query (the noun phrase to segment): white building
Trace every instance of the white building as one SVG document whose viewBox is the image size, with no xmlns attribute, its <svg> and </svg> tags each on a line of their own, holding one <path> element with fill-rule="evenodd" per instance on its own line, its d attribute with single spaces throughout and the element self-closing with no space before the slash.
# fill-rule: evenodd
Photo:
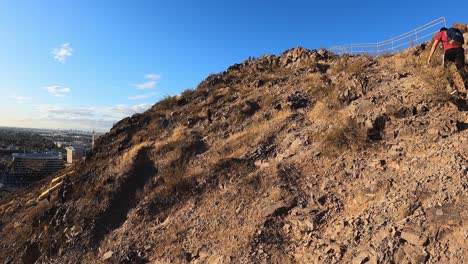
<svg viewBox="0 0 468 264">
<path fill-rule="evenodd" d="M 88 150 L 89 149 L 85 147 L 75 146 L 69 146 L 71 147 L 66 147 L 67 155 L 67 163 L 71 164 L 85 157 L 86 153 Z"/>
</svg>

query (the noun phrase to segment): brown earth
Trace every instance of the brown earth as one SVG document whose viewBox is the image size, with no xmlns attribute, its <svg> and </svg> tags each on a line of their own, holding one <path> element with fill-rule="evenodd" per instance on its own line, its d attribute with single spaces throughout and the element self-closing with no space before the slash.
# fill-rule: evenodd
<svg viewBox="0 0 468 264">
<path fill-rule="evenodd" d="M 37 200 L 38 196 L 51 186 L 51 177 L 0 201 L 0 259 L 4 263 L 461 263 L 468 258 L 467 130 L 468 124 L 466 93 L 453 67 L 444 70 L 437 65 L 425 66 L 429 48 L 424 44 L 397 54 L 377 57 L 355 56 L 338 57 L 325 51 L 311 51 L 301 48 L 290 49 L 280 56 L 265 56 L 231 66 L 223 73 L 210 76 L 193 91 L 186 91 L 180 96 L 166 98 L 144 113 L 122 120 L 97 141 L 94 151 L 73 168 L 74 172 L 63 180 L 60 187 L 50 192 L 49 199 Z M 456 86 L 461 92 L 452 96 L 448 93 Z"/>
</svg>

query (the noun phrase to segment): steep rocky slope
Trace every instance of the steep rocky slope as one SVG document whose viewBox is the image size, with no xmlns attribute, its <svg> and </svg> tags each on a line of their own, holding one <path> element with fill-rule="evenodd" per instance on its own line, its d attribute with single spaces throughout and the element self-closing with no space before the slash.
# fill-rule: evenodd
<svg viewBox="0 0 468 264">
<path fill-rule="evenodd" d="M 449 95 L 450 89 L 461 84 L 453 68 L 443 70 L 436 66 L 425 66 L 428 50 L 424 44 L 401 53 L 374 58 L 365 56 L 339 57 L 324 51 L 311 51 L 301 48 L 290 49 L 280 56 L 265 56 L 234 65 L 222 73 L 210 76 L 194 90 L 163 100 L 144 113 L 122 120 L 96 142 L 96 148 L 63 179 L 60 187 L 50 192 L 48 199 L 37 199 L 39 195 L 57 182 L 48 178 L 0 202 L 0 260 L 5 263 L 334 263 L 421 263 L 461 263 L 468 258 L 467 130 L 468 124 L 466 91 L 460 87 L 461 94 Z"/>
</svg>

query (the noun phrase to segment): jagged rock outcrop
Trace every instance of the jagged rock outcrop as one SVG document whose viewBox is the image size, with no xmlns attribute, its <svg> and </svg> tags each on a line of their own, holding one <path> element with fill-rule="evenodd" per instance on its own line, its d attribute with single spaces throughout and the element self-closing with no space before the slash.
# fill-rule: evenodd
<svg viewBox="0 0 468 264">
<path fill-rule="evenodd" d="M 468 24 L 458 23 L 454 23 L 452 27 L 459 29 L 463 32 L 461 33 L 468 33 Z"/>
<path fill-rule="evenodd" d="M 38 196 L 50 186 L 51 177 L 0 201 L 0 259 L 5 263 L 387 263 L 461 263 L 468 258 L 467 229 L 467 186 L 468 120 L 465 93 L 449 95 L 456 72 L 425 65 L 428 45 L 420 45 L 402 53 L 378 57 L 342 56 L 299 48 L 289 50 L 279 56 L 268 55 L 231 66 L 223 73 L 211 75 L 194 90 L 163 100 L 144 113 L 124 119 L 97 141 L 94 151 L 73 167 L 74 172 L 64 180 L 61 187 L 50 193 L 50 200 L 37 200 Z"/>
</svg>

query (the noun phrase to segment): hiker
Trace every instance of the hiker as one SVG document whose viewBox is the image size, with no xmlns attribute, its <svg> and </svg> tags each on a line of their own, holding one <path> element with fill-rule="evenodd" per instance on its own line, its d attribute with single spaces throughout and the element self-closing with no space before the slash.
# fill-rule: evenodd
<svg viewBox="0 0 468 264">
<path fill-rule="evenodd" d="M 431 59 L 439 43 L 442 42 L 443 47 L 444 51 L 444 65 L 448 62 L 452 62 L 456 64 L 457 69 L 461 76 L 464 82 L 465 88 L 468 88 L 467 83 L 468 82 L 464 67 L 465 65 L 465 59 L 464 50 L 462 46 L 464 44 L 464 40 L 462 32 L 460 30 L 453 28 L 448 29 L 444 27 L 441 28 L 439 33 L 435 36 L 433 45 L 428 58 L 427 63 L 429 64 L 431 63 Z"/>
</svg>

